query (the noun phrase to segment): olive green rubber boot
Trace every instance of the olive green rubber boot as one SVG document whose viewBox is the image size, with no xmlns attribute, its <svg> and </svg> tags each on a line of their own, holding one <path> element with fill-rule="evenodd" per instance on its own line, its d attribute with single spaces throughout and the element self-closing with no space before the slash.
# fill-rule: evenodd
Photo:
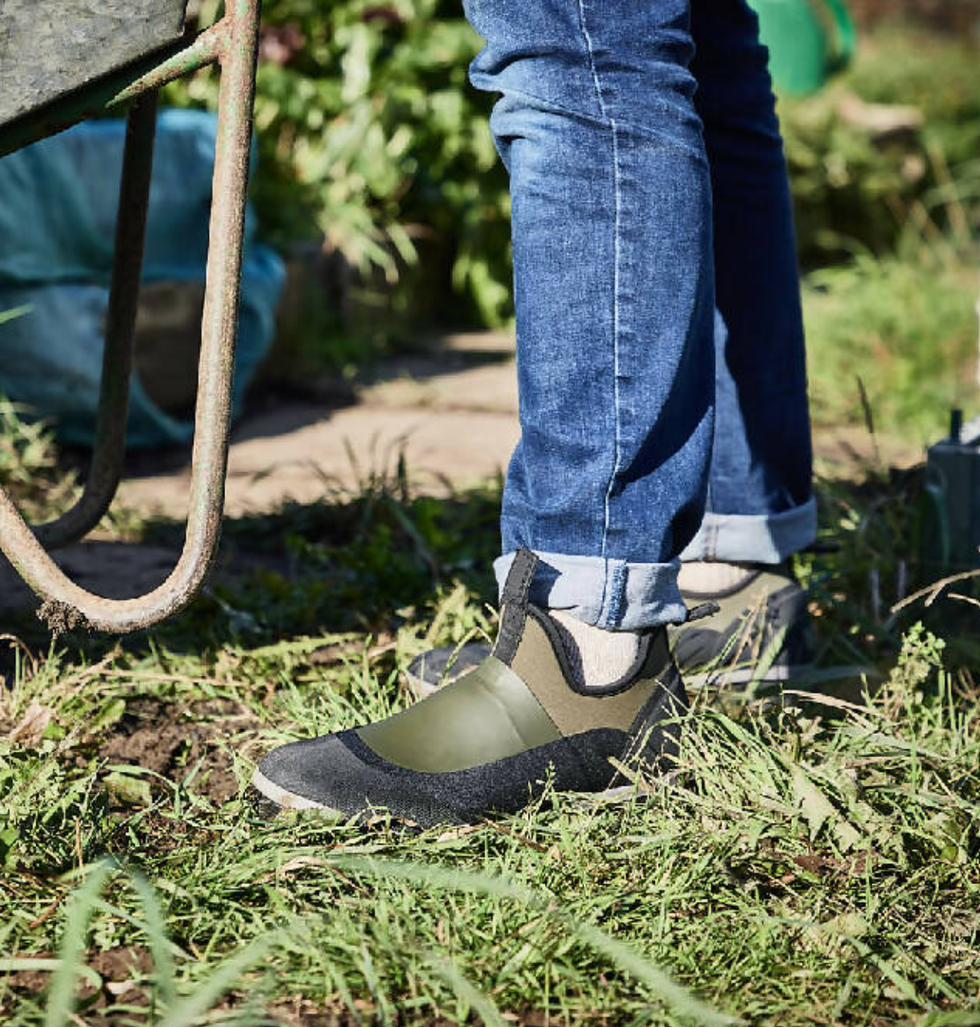
<svg viewBox="0 0 980 1027">
<path fill-rule="evenodd" d="M 504 590 L 500 627 L 494 648 L 475 668 L 408 709 L 373 724 L 283 746 L 264 757 L 252 782 L 261 795 L 283 807 L 328 809 L 349 817 L 380 809 L 424 827 L 444 822 L 469 823 L 490 815 L 516 812 L 540 795 L 550 774 L 556 790 L 598 793 L 661 774 L 676 756 L 680 729 L 679 718 L 688 706 L 684 687 L 670 653 L 665 628 L 641 634 L 636 661 L 622 678 L 603 687 L 587 688 L 577 686 L 559 633 L 547 613 L 528 604 L 527 595 L 537 558 L 525 548 L 518 552 Z"/>
<path fill-rule="evenodd" d="M 681 591 L 688 607 L 710 604 L 718 609 L 712 614 L 668 629 L 671 648 L 687 687 L 694 690 L 709 682 L 720 685 L 736 685 L 754 681 L 775 683 L 806 675 L 812 668 L 815 649 L 814 635 L 807 609 L 807 597 L 787 561 L 778 565 L 745 565 L 746 573 L 734 588 L 715 592 Z M 488 655 L 490 646 L 472 641 L 460 647 L 444 646 L 424 653 L 412 660 L 405 674 L 411 690 L 421 698 L 478 666 Z"/>
<path fill-rule="evenodd" d="M 737 584 L 727 590 L 712 592 L 684 591 L 686 603 L 713 603 L 719 608 L 713 615 L 695 623 L 679 625 L 671 630 L 671 648 L 688 684 L 694 689 L 710 682 L 719 685 L 737 685 L 752 682 L 776 684 L 804 676 L 812 669 L 815 656 L 815 638 L 807 607 L 807 595 L 796 579 L 789 561 L 776 565 L 742 565 L 746 574 Z"/>
</svg>

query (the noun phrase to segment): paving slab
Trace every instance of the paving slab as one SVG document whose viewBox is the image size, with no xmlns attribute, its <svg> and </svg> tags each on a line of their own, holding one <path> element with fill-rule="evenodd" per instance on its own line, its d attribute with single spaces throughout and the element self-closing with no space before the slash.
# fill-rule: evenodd
<svg viewBox="0 0 980 1027">
<path fill-rule="evenodd" d="M 288 402 L 249 416 L 236 427 L 230 451 L 226 514 L 232 517 L 273 512 L 286 500 L 308 503 L 357 490 L 370 476 L 393 475 L 402 452 L 415 489 L 436 495 L 490 478 L 504 471 L 519 434 L 513 336 L 502 332 L 450 334 L 435 341 L 432 350 L 389 361 L 376 369 L 370 382 L 356 387 L 356 404 L 339 408 L 326 402 Z M 55 555 L 63 567 L 84 586 L 114 599 L 144 593 L 164 581 L 178 554 L 164 547 L 89 540 Z M 821 473 L 853 476 L 875 463 L 906 467 L 922 461 L 922 449 L 883 435 L 874 439 L 864 430 L 854 428 L 816 428 L 813 445 Z M 175 470 L 128 479 L 120 489 L 119 503 L 140 512 L 185 519 L 191 471 L 184 465 Z M 0 560 L 0 610 L 31 605 L 31 596 L 5 561 Z"/>
<path fill-rule="evenodd" d="M 357 404 L 339 409 L 326 403 L 290 402 L 244 419 L 234 430 L 229 456 L 226 511 L 230 517 L 274 511 L 283 501 L 314 502 L 340 489 L 355 490 L 372 475 L 392 475 L 403 452 L 411 480 L 422 491 L 444 495 L 449 489 L 495 476 L 505 468 L 519 436 L 513 335 L 497 332 L 454 333 L 431 341 L 429 350 L 385 362 L 374 370 L 371 381 L 356 388 Z M 130 479 L 120 488 L 119 503 L 137 510 L 181 519 L 186 515 L 190 468 L 185 466 L 175 471 Z"/>
<path fill-rule="evenodd" d="M 463 486 L 492 476 L 505 467 L 519 434 L 516 416 L 493 412 L 359 406 L 324 414 L 321 420 L 282 434 L 258 437 L 234 443 L 230 451 L 226 504 L 228 517 L 274 511 L 287 499 L 309 503 L 343 490 L 355 490 L 372 475 L 394 474 L 400 452 L 404 452 L 409 475 L 420 491 L 445 495 L 450 483 Z M 190 471 L 186 468 L 176 473 L 127 481 L 120 490 L 119 503 L 145 512 L 183 519 L 186 513 Z"/>
<path fill-rule="evenodd" d="M 518 408 L 517 380 L 513 363 L 509 361 L 502 364 L 495 363 L 472 367 L 436 377 L 420 378 L 408 374 L 373 386 L 362 394 L 362 403 L 369 408 L 418 408 L 442 411 L 490 412 L 515 416 Z"/>
</svg>

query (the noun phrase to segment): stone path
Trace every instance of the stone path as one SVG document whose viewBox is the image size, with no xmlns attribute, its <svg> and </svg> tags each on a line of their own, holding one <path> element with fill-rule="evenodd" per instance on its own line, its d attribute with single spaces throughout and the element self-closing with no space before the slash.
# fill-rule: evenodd
<svg viewBox="0 0 980 1027">
<path fill-rule="evenodd" d="M 370 475 L 392 474 L 403 450 L 411 480 L 417 489 L 444 495 L 450 487 L 483 481 L 505 467 L 519 434 L 512 337 L 497 333 L 448 335 L 432 352 L 391 361 L 377 369 L 374 383 L 357 387 L 357 403 L 344 407 L 308 402 L 291 402 L 244 418 L 233 431 L 225 510 L 230 517 L 275 511 L 287 498 L 310 503 L 336 494 L 338 489 L 353 491 Z M 178 554 L 164 547 L 102 540 L 97 538 L 56 552 L 56 561 L 81 586 L 114 599 L 142 594 L 161 584 L 172 568 Z M 128 478 L 119 489 L 118 503 L 144 514 L 160 514 L 182 520 L 187 516 L 190 467 Z M 0 611 L 32 607 L 35 598 L 0 556 Z M 255 561 L 236 551 L 234 568 L 219 560 L 218 573 L 238 571 Z M 146 468 L 168 462 L 167 457 L 147 453 L 136 462 Z"/>
<path fill-rule="evenodd" d="M 504 469 L 519 435 L 513 337 L 493 332 L 448 335 L 430 353 L 401 358 L 380 368 L 374 382 L 357 388 L 357 402 L 345 407 L 295 401 L 245 418 L 235 429 L 230 453 L 226 511 L 229 517 L 274 511 L 285 499 L 312 502 L 356 487 L 371 474 L 390 474 L 396 469 L 399 451 L 403 451 L 414 487 L 436 494 L 485 479 Z M 85 587 L 115 598 L 138 594 L 163 581 L 177 555 L 164 548 L 94 540 L 61 551 L 57 559 Z M 188 505 L 189 467 L 125 480 L 118 501 L 131 509 L 183 519 Z M 874 448 L 865 430 L 829 429 L 815 431 L 815 448 L 822 473 L 853 473 L 862 460 L 874 458 Z M 0 564 L 0 610 L 29 605 L 32 598 L 5 561 Z M 886 438 L 878 438 L 882 461 L 906 467 L 923 458 L 920 450 Z M 153 467 L 154 454 L 148 454 L 140 463 Z"/>
<path fill-rule="evenodd" d="M 460 486 L 490 477 L 505 467 L 519 435 L 513 337 L 500 332 L 454 334 L 444 337 L 430 354 L 400 358 L 381 367 L 378 382 L 357 388 L 357 404 L 339 409 L 326 404 L 292 403 L 244 420 L 236 429 L 230 453 L 226 511 L 229 516 L 272 511 L 286 498 L 311 503 L 335 488 L 355 489 L 368 475 L 392 473 L 403 449 L 412 482 L 425 491 L 445 492 L 447 481 Z M 134 509 L 184 518 L 190 475 L 188 468 L 125 482 L 120 492 L 120 502 Z M 823 470 L 851 469 L 860 461 L 874 458 L 874 446 L 864 429 L 817 429 L 814 446 Z M 878 439 L 882 460 L 899 465 L 909 465 L 922 458 L 920 452 L 890 438 Z"/>
<path fill-rule="evenodd" d="M 393 472 L 403 449 L 411 479 L 427 491 L 444 492 L 446 479 L 460 486 L 490 477 L 505 467 L 518 437 L 516 380 L 513 363 L 513 338 L 497 333 L 448 335 L 439 351 L 390 362 L 380 369 L 381 381 L 358 388 L 358 403 L 338 410 L 325 404 L 295 403 L 246 419 L 236 428 L 230 453 L 226 511 L 229 516 L 273 510 L 286 498 L 306 503 L 317 500 L 336 487 L 352 489 L 369 476 Z M 189 467 L 180 471 L 126 481 L 120 491 L 120 502 L 132 508 L 182 518 L 186 514 Z"/>
</svg>

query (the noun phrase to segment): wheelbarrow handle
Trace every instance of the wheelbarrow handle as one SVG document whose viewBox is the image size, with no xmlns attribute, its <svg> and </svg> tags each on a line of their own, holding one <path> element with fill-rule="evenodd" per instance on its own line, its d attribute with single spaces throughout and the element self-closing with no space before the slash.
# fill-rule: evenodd
<svg viewBox="0 0 980 1027">
<path fill-rule="evenodd" d="M 97 525 L 109 508 L 118 488 L 123 466 L 133 359 L 133 347 L 146 233 L 159 93 L 154 90 L 135 100 L 128 115 L 105 343 L 103 354 L 100 399 L 92 461 L 82 494 L 77 503 L 57 520 L 35 527 L 34 531 L 40 542 L 49 550 L 77 541 Z"/>
<path fill-rule="evenodd" d="M 181 610 L 200 589 L 213 563 L 218 543 L 223 509 L 240 286 L 261 0 L 228 0 L 225 17 L 228 27 L 220 59 L 222 71 L 201 349 L 189 513 L 184 548 L 173 572 L 161 586 L 144 596 L 127 600 L 112 600 L 92 594 L 75 584 L 58 568 L 5 492 L 0 488 L 0 548 L 28 584 L 44 601 L 39 613 L 55 631 L 79 626 L 121 634 L 151 626 Z"/>
</svg>

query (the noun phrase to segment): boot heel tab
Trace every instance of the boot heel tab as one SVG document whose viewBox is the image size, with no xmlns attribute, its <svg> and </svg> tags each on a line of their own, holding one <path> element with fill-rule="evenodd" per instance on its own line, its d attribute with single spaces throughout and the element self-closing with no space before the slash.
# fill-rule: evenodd
<svg viewBox="0 0 980 1027">
<path fill-rule="evenodd" d="M 528 599 L 530 587 L 539 558 L 527 548 L 522 547 L 516 552 L 501 594 L 501 615 L 497 638 L 493 650 L 493 655 L 509 667 L 512 662 L 523 635 L 528 612 Z"/>
<path fill-rule="evenodd" d="M 687 616 L 684 623 L 688 623 L 713 616 L 719 612 L 721 608 L 717 602 L 713 601 L 706 601 L 688 610 Z"/>
<path fill-rule="evenodd" d="M 501 604 L 511 604 L 526 607 L 531 584 L 538 561 L 538 556 L 528 549 L 523 547 L 516 551 L 501 594 Z"/>
</svg>

